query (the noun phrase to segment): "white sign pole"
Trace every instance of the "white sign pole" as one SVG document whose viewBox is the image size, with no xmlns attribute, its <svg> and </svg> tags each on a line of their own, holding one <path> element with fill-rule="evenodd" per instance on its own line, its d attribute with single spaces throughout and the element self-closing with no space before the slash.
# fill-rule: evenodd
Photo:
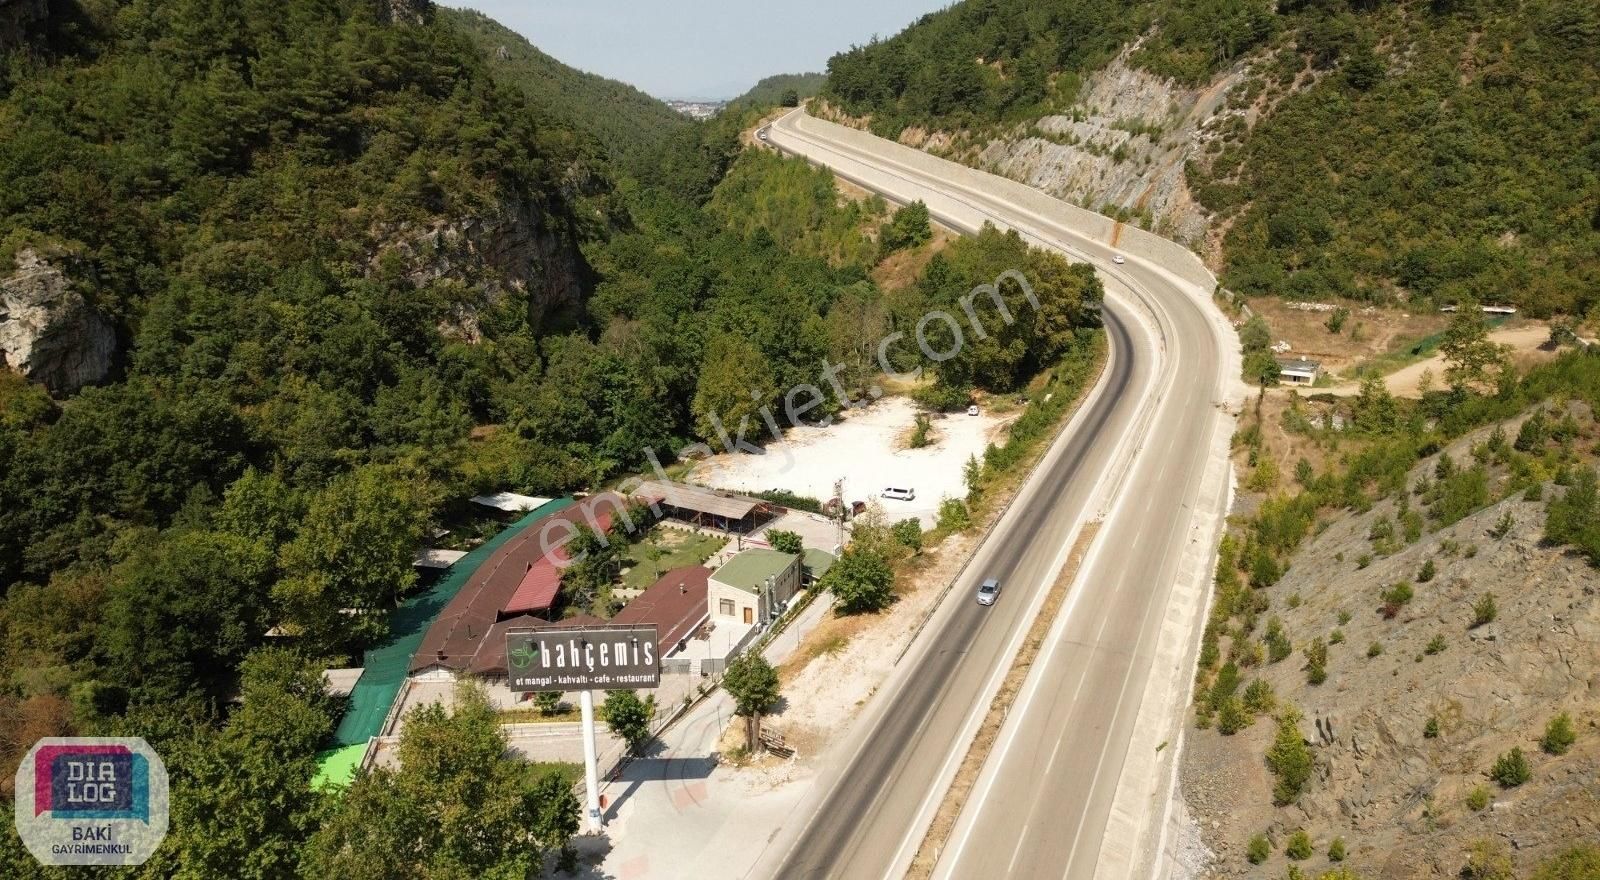
<svg viewBox="0 0 1600 880">
<path fill-rule="evenodd" d="M 595 717 L 592 691 L 585 689 L 580 692 L 580 703 L 582 723 L 582 735 L 584 753 L 586 790 L 586 809 L 589 830 L 593 833 L 599 833 L 604 825 L 599 805 Z"/>
</svg>

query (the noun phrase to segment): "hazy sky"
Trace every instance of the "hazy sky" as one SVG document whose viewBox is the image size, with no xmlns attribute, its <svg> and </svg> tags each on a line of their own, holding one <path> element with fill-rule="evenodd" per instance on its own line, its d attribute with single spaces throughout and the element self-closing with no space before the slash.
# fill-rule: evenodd
<svg viewBox="0 0 1600 880">
<path fill-rule="evenodd" d="M 477 9 L 527 37 L 537 47 L 570 65 L 627 82 L 659 98 L 724 98 L 737 96 L 767 74 L 823 71 L 828 57 L 875 34 L 890 37 L 923 13 L 949 5 L 949 0 L 638 0 L 440 0 L 444 5 Z"/>
</svg>

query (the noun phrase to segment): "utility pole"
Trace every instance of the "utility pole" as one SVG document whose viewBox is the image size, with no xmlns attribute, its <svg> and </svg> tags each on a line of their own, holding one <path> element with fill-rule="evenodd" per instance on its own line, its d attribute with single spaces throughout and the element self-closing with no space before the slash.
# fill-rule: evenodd
<svg viewBox="0 0 1600 880">
<path fill-rule="evenodd" d="M 837 537 L 836 548 L 842 550 L 845 542 L 845 531 L 844 527 L 846 514 L 844 498 L 844 479 L 840 478 L 834 482 L 834 497 L 837 509 Z"/>
</svg>

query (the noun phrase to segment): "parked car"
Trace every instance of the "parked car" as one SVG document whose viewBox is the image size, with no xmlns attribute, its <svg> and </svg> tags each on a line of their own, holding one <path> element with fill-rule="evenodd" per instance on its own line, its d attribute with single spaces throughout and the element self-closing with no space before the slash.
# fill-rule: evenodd
<svg viewBox="0 0 1600 880">
<path fill-rule="evenodd" d="M 967 409 L 967 416 L 975 416 L 979 415 L 980 411 L 978 405 L 972 404 Z"/>
<path fill-rule="evenodd" d="M 768 130 L 765 128 L 761 128 L 763 129 L 758 130 L 758 138 L 764 141 L 768 140 Z"/>
<path fill-rule="evenodd" d="M 995 603 L 1001 590 L 1000 582 L 994 578 L 990 578 L 983 581 L 977 592 L 977 602 L 981 605 L 989 606 Z"/>
<path fill-rule="evenodd" d="M 1120 265 L 1125 263 L 1125 259 L 1122 255 L 1118 254 L 1113 257 L 1113 263 Z"/>
<path fill-rule="evenodd" d="M 915 499 L 915 489 L 890 487 L 883 490 L 882 497 L 892 500 L 907 501 L 911 501 Z"/>
</svg>

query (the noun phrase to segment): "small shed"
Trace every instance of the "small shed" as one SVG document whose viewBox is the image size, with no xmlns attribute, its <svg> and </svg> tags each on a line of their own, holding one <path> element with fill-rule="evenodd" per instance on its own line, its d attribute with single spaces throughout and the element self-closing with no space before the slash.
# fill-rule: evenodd
<svg viewBox="0 0 1600 880">
<path fill-rule="evenodd" d="M 1313 385 L 1322 373 L 1321 362 L 1307 359 L 1281 359 L 1277 361 L 1280 372 L 1279 380 L 1281 384 L 1296 385 Z"/>
</svg>

